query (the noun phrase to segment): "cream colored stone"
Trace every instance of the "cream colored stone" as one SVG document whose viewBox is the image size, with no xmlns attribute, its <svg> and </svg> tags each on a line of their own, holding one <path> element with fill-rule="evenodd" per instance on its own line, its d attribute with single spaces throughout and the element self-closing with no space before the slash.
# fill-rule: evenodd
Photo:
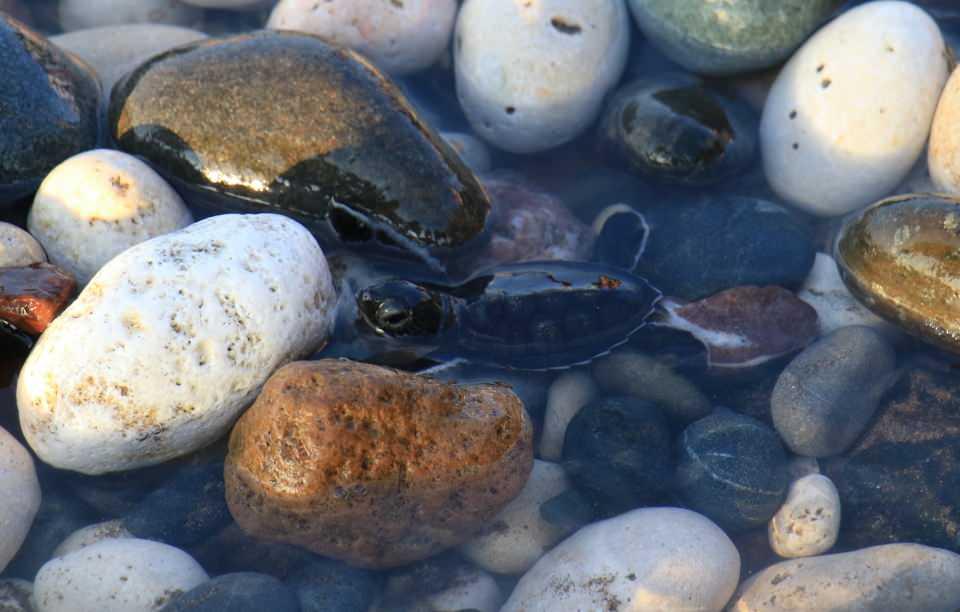
<svg viewBox="0 0 960 612">
<path fill-rule="evenodd" d="M 61 557 L 86 547 L 107 539 L 133 538 L 134 537 L 123 525 L 122 519 L 116 519 L 86 526 L 72 533 L 53 550 L 52 557 Z"/>
<path fill-rule="evenodd" d="M 572 419 L 580 409 L 594 399 L 597 394 L 597 388 L 589 374 L 581 371 L 570 371 L 562 374 L 551 384 L 548 394 L 544 418 L 543 430 L 540 437 L 539 458 L 550 461 L 559 461 L 562 457 L 563 446 L 566 429 Z"/>
<path fill-rule="evenodd" d="M 930 176 L 937 188 L 941 191 L 953 194 L 960 194 L 960 69 L 955 69 L 945 87 L 938 104 L 931 131 L 928 155 L 928 167 Z"/>
<path fill-rule="evenodd" d="M 43 248 L 37 240 L 26 231 L 10 223 L 0 222 L 0 267 L 10 267 L 25 266 L 35 263 L 46 262 L 47 258 Z"/>
<path fill-rule="evenodd" d="M 13 559 L 28 534 L 41 502 L 41 491 L 32 456 L 14 437 L 5 430 L 0 427 L 0 572 Z"/>
<path fill-rule="evenodd" d="M 769 541 L 773 551 L 785 558 L 808 557 L 825 553 L 835 544 L 839 533 L 841 517 L 841 506 L 838 491 L 830 479 L 820 474 L 811 474 L 795 481 L 791 484 L 786 501 L 770 521 L 768 528 Z"/>
</svg>

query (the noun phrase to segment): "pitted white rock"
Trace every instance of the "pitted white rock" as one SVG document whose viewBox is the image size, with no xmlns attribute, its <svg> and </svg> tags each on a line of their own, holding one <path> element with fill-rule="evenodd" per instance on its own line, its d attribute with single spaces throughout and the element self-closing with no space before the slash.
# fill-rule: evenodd
<svg viewBox="0 0 960 612">
<path fill-rule="evenodd" d="M 331 329 L 336 299 L 326 261 L 315 239 L 303 226 L 281 215 L 221 215 L 132 247 L 104 265 L 73 304 L 51 324 L 28 357 L 18 380 L 17 397 L 21 426 L 30 445 L 45 462 L 60 468 L 95 474 L 153 465 L 191 452 L 222 436 L 276 368 L 309 354 L 325 341 Z"/>
<path fill-rule="evenodd" d="M 768 526 L 769 541 L 773 551 L 783 558 L 805 557 L 823 554 L 835 545 L 839 532 L 841 517 L 841 505 L 838 491 L 830 479 L 820 474 L 810 474 L 795 481 L 791 484 L 786 501 L 771 520 Z"/>
</svg>

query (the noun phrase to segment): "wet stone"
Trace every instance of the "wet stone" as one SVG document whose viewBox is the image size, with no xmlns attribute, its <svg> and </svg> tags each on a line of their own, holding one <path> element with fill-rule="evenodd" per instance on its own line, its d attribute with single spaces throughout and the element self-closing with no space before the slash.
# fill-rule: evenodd
<svg viewBox="0 0 960 612">
<path fill-rule="evenodd" d="M 97 112 L 100 96 L 100 87 L 97 77 L 89 67 L 65 53 L 42 36 L 7 15 L 0 13 L 0 79 L 6 84 L 0 96 L 0 105 L 5 110 L 0 116 L 0 132 L 3 136 L 0 158 L 0 202 L 9 203 L 29 194 L 52 168 L 72 155 L 96 146 L 99 131 Z"/>
<path fill-rule="evenodd" d="M 331 46 L 315 36 L 290 32 L 260 32 L 183 46 L 153 58 L 118 84 L 112 94 L 109 117 L 113 137 L 122 150 L 145 158 L 178 186 L 186 188 L 191 199 L 217 211 L 278 212 L 297 217 L 322 238 L 361 242 L 380 236 L 413 250 L 464 245 L 482 231 L 490 202 L 472 173 L 443 140 L 421 121 L 397 88 L 370 64 L 352 51 Z"/>
<path fill-rule="evenodd" d="M 319 558 L 302 568 L 287 580 L 287 584 L 296 591 L 300 606 L 301 612 L 367 612 L 380 588 L 380 581 L 377 575 L 367 570 L 351 567 L 341 562 L 330 559 Z"/>
<path fill-rule="evenodd" d="M 285 580 L 317 560 L 317 556 L 302 548 L 253 537 L 247 534 L 234 522 L 224 529 L 198 546 L 192 547 L 189 551 L 210 573 L 216 575 L 228 573 L 250 571 L 267 574 Z"/>
<path fill-rule="evenodd" d="M 30 601 L 33 590 L 32 583 L 19 579 L 4 579 L 0 581 L 0 612 L 33 612 L 34 609 Z"/>
<path fill-rule="evenodd" d="M 243 572 L 218 576 L 174 597 L 166 606 L 159 609 L 163 612 L 219 612 L 223 611 L 250 612 L 262 612 L 266 610 L 273 612 L 301 612 L 297 599 L 292 591 L 281 582 L 272 576 L 250 572 Z"/>
<path fill-rule="evenodd" d="M 31 335 L 40 335 L 52 321 L 66 306 L 73 294 L 77 284 L 72 276 L 55 266 L 44 263 L 36 263 L 28 266 L 0 268 L 0 318 L 22 331 Z"/>
</svg>

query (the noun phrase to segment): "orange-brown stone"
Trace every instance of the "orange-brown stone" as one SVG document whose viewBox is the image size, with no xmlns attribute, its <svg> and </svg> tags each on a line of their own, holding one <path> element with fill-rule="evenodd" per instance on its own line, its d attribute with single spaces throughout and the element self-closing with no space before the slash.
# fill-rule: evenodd
<svg viewBox="0 0 960 612">
<path fill-rule="evenodd" d="M 253 406 L 242 416 L 232 432 L 225 470 L 227 503 L 238 524 L 250 534 L 301 546 L 317 553 L 367 567 L 392 567 L 425 558 L 467 540 L 520 492 L 532 468 L 532 426 L 520 400 L 506 385 L 456 385 L 388 368 L 343 360 L 290 363 L 271 376 Z"/>
</svg>

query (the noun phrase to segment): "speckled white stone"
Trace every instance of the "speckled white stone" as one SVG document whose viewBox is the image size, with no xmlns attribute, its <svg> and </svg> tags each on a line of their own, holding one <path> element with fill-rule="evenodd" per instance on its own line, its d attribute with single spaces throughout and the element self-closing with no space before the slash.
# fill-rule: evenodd
<svg viewBox="0 0 960 612">
<path fill-rule="evenodd" d="M 5 222 L 0 222 L 0 267 L 26 266 L 35 263 L 48 261 L 43 248 L 30 233 L 15 225 Z"/>
<path fill-rule="evenodd" d="M 4 569 L 18 551 L 30 529 L 41 502 L 41 491 L 32 456 L 14 437 L 5 430 L 0 427 L 0 572 Z"/>
<path fill-rule="evenodd" d="M 108 539 L 131 538 L 135 537 L 124 527 L 121 518 L 94 524 L 78 529 L 61 542 L 52 553 L 52 558 L 61 557 L 101 541 Z"/>
<path fill-rule="evenodd" d="M 555 612 L 561 610 L 691 610 L 706 612 L 721 610 L 735 590 L 739 579 L 740 558 L 736 548 L 724 532 L 707 518 L 688 510 L 676 508 L 642 508 L 583 528 L 544 556 L 519 582 L 501 612 Z"/>
<path fill-rule="evenodd" d="M 922 152 L 940 93 L 947 79 L 947 53 L 939 28 L 928 14 L 912 3 L 896 1 L 870 2 L 850 10 L 820 30 L 799 49 L 781 71 L 767 97 L 759 130 L 766 179 L 778 194 L 803 210 L 822 216 L 843 215 L 887 195 L 905 177 Z"/>
<path fill-rule="evenodd" d="M 597 396 L 597 388 L 590 375 L 582 371 L 570 371 L 562 374 L 551 384 L 548 393 L 538 455 L 542 459 L 550 461 L 559 461 L 562 457 L 563 444 L 567 427 L 578 411 Z"/>
<path fill-rule="evenodd" d="M 192 215 L 178 194 L 150 167 L 132 155 L 113 150 L 96 149 L 70 157 L 52 170 L 39 187 L 28 217 L 28 228 L 44 247 L 51 262 L 71 273 L 82 287 L 109 260 L 130 247 L 155 237 L 181 229 L 192 223 Z"/>
<path fill-rule="evenodd" d="M 267 28 L 304 31 L 358 51 L 391 74 L 404 75 L 424 69 L 435 63 L 448 46 L 458 8 L 456 0 L 405 0 L 398 2 L 379 0 L 281 0 L 274 9 L 267 24 Z"/>
<path fill-rule="evenodd" d="M 524 2 L 509 0 L 465 0 L 458 16 L 453 43 L 457 92 L 464 111 L 475 133 L 498 148 L 517 153 L 532 153 L 555 147 L 571 140 L 591 125 L 599 112 L 604 97 L 619 80 L 625 66 L 630 34 L 630 17 L 622 0 L 539 0 Z"/>
<path fill-rule="evenodd" d="M 21 426 L 31 447 L 47 464 L 94 475 L 157 464 L 193 451 L 222 436 L 276 368 L 312 352 L 329 336 L 336 299 L 324 255 L 310 232 L 294 221 L 276 214 L 216 216 L 132 247 L 106 264 L 78 297 L 47 329 L 25 362 L 18 381 L 17 398 Z"/>
<path fill-rule="evenodd" d="M 841 517 L 841 503 L 837 489 L 829 478 L 820 474 L 811 474 L 793 482 L 783 505 L 772 518 L 768 526 L 768 536 L 772 550 L 780 556 L 785 558 L 808 557 L 825 553 L 835 544 L 839 533 Z"/>
<path fill-rule="evenodd" d="M 208 580 L 207 572 L 189 555 L 178 548 L 152 541 L 132 538 L 128 539 L 108 539 L 47 562 L 38 572 L 34 584 L 33 602 L 37 612 L 143 612 L 160 610 L 173 596 L 191 589 Z"/>
<path fill-rule="evenodd" d="M 70 31 L 112 25 L 139 23 L 159 23 L 175 25 L 196 25 L 202 18 L 202 14 L 197 8 L 189 6 L 177 0 L 60 0 L 59 7 L 60 24 L 64 31 Z"/>
<path fill-rule="evenodd" d="M 566 531 L 544 520 L 539 513 L 541 505 L 569 488 L 570 484 L 562 466 L 556 463 L 535 460 L 529 479 L 519 494 L 490 521 L 489 529 L 461 547 L 462 554 L 478 566 L 491 572 L 505 574 L 521 574 L 526 571 L 548 550 L 566 535 Z"/>
</svg>

